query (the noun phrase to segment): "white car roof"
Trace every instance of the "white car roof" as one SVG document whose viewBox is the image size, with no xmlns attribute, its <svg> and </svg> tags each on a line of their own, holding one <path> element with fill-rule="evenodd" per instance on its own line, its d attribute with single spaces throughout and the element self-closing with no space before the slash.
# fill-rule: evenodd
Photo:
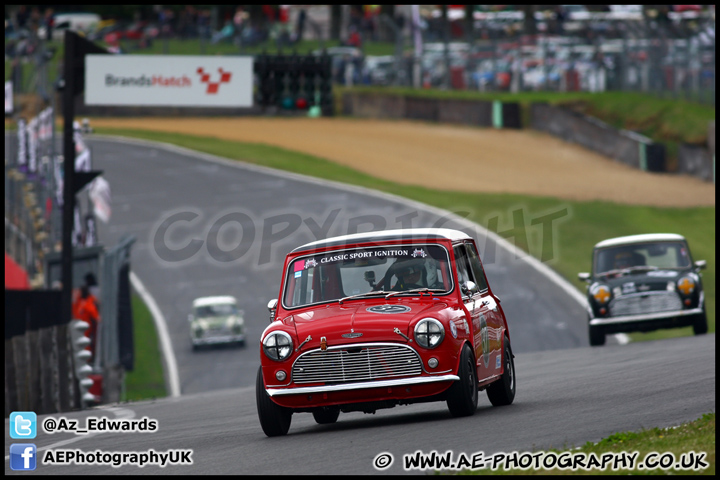
<svg viewBox="0 0 720 480">
<path fill-rule="evenodd" d="M 193 301 L 193 307 L 200 307 L 209 305 L 222 304 L 237 304 L 236 299 L 232 296 L 209 296 L 207 297 L 202 297 L 198 298 Z"/>
<path fill-rule="evenodd" d="M 686 241 L 683 236 L 676 234 L 645 234 L 626 236 L 613 238 L 602 241 L 595 245 L 595 248 L 600 248 L 645 242 L 662 241 Z"/>
<path fill-rule="evenodd" d="M 294 252 L 322 247 L 339 246 L 350 243 L 377 242 L 389 241 L 398 239 L 409 240 L 446 239 L 453 241 L 458 240 L 462 240 L 471 238 L 466 233 L 457 230 L 442 228 L 416 228 L 412 229 L 401 229 L 370 232 L 352 234 L 324 239 L 309 243 L 296 248 L 292 251 Z"/>
</svg>

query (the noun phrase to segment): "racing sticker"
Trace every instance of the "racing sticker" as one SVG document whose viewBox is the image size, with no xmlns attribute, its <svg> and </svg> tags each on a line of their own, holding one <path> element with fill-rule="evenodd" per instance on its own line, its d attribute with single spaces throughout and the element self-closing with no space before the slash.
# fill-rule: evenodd
<svg viewBox="0 0 720 480">
<path fill-rule="evenodd" d="M 409 312 L 411 311 L 411 308 L 403 305 L 379 305 L 366 308 L 366 311 L 374 313 L 385 314 L 397 314 Z"/>
<path fill-rule="evenodd" d="M 490 350 L 489 339 L 489 333 L 486 319 L 485 315 L 481 314 L 480 317 L 480 324 L 482 343 L 482 354 L 484 366 L 487 368 L 489 365 Z"/>
<path fill-rule="evenodd" d="M 419 249 L 414 249 L 412 256 L 414 258 L 420 257 L 425 258 L 428 254 L 422 249 L 417 248 Z"/>
</svg>

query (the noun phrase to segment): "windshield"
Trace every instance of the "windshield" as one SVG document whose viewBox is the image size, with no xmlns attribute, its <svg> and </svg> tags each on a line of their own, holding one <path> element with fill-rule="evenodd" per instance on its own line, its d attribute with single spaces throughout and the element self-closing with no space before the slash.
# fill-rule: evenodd
<svg viewBox="0 0 720 480">
<path fill-rule="evenodd" d="M 596 275 L 617 270 L 636 268 L 640 269 L 644 267 L 665 269 L 686 268 L 690 266 L 691 262 L 688 248 L 684 242 L 652 242 L 618 246 L 600 249 L 595 252 L 594 269 Z"/>
<path fill-rule="evenodd" d="M 217 304 L 213 305 L 200 306 L 196 308 L 196 317 L 213 317 L 233 315 L 237 315 L 238 311 L 236 306 L 232 304 Z"/>
<path fill-rule="evenodd" d="M 438 289 L 437 294 L 448 293 L 453 287 L 449 272 L 449 259 L 447 250 L 443 246 L 422 244 L 336 250 L 315 255 L 301 257 L 291 262 L 287 271 L 282 304 L 287 308 L 293 308 L 311 304 L 346 299 L 354 296 L 365 297 L 422 288 Z"/>
</svg>

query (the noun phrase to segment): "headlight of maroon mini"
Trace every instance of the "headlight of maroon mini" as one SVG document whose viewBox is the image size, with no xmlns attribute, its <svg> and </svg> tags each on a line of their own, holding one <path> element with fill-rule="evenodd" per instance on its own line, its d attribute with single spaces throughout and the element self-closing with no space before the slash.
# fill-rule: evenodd
<svg viewBox="0 0 720 480">
<path fill-rule="evenodd" d="M 288 358 L 292 354 L 293 348 L 293 343 L 290 335 L 282 331 L 273 331 L 264 338 L 262 342 L 264 354 L 269 358 L 276 361 L 282 361 Z"/>
<path fill-rule="evenodd" d="M 424 318 L 417 323 L 414 330 L 414 336 L 416 343 L 422 347 L 430 349 L 437 347 L 441 343 L 444 338 L 445 332 L 442 323 L 436 319 L 432 318 Z"/>
</svg>

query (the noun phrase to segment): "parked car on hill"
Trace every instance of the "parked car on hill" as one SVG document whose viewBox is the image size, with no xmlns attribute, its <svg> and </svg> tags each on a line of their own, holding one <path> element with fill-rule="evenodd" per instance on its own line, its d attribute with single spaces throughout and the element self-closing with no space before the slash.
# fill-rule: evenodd
<svg viewBox="0 0 720 480">
<path fill-rule="evenodd" d="M 262 428 L 267 436 L 279 436 L 288 433 L 293 413 L 310 412 L 318 424 L 333 424 L 342 412 L 359 411 L 372 414 L 379 409 L 418 402 L 445 401 L 451 414 L 456 417 L 473 415 L 477 407 L 479 390 L 486 390 L 491 403 L 496 406 L 512 404 L 516 391 L 514 363 L 507 323 L 500 301 L 490 288 L 474 241 L 462 232 L 445 229 L 411 229 L 357 234 L 317 241 L 298 247 L 286 256 L 279 298 L 270 301 L 271 323 L 262 334 L 260 344 L 261 367 L 258 371 L 256 387 L 257 410 Z"/>
<path fill-rule="evenodd" d="M 603 345 L 607 334 L 624 332 L 647 331 L 665 328 L 692 326 L 695 334 L 704 334 L 708 331 L 703 289 L 700 272 L 707 265 L 704 260 L 693 262 L 686 239 L 678 234 L 646 234 L 613 238 L 600 242 L 594 247 L 592 273 L 578 273 L 578 279 L 587 282 L 589 337 L 591 346 Z"/>
</svg>

